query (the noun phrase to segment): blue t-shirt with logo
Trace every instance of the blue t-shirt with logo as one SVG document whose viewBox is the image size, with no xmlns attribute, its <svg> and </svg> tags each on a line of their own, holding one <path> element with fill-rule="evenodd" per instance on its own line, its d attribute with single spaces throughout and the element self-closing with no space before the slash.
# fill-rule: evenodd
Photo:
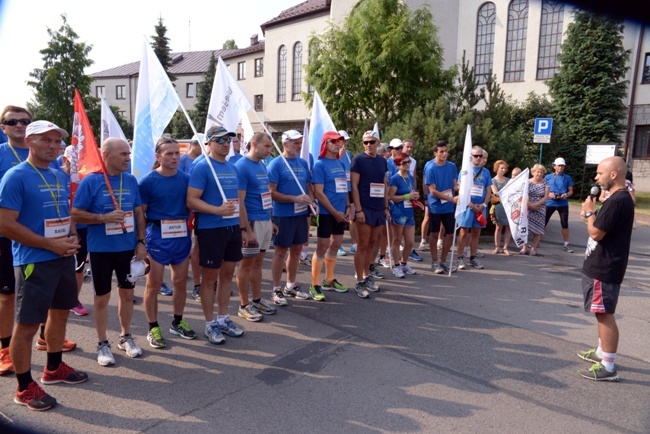
<svg viewBox="0 0 650 434">
<path fill-rule="evenodd" d="M 187 172 L 190 176 L 191 175 L 196 167 L 200 162 L 205 160 L 205 155 L 203 152 L 202 154 L 192 161 Z"/>
<path fill-rule="evenodd" d="M 390 157 L 387 161 L 387 165 L 388 169 L 386 177 L 390 180 L 398 171 L 398 169 L 394 162 L 394 161 L 393 157 Z"/>
<path fill-rule="evenodd" d="M 147 205 L 146 216 L 148 220 L 177 219 L 186 219 L 190 216 L 186 205 L 187 197 L 187 188 L 189 181 L 189 175 L 181 171 L 172 176 L 164 176 L 154 170 L 140 179 L 139 184 L 139 188 L 142 204 Z"/>
<path fill-rule="evenodd" d="M 183 172 L 185 173 L 189 173 L 190 167 L 194 161 L 187 153 L 181 156 L 178 168 L 178 170 Z"/>
<path fill-rule="evenodd" d="M 6 143 L 0 144 L 0 179 L 2 179 L 7 171 L 11 168 L 19 164 L 24 161 L 26 161 L 29 154 L 29 148 L 21 148 L 13 147 L 13 152 L 11 147 L 7 141 Z M 16 159 L 16 153 L 19 156 Z"/>
<path fill-rule="evenodd" d="M 45 219 L 69 218 L 69 192 L 66 181 L 61 172 L 53 169 L 34 168 L 25 161 L 6 172 L 0 183 L 0 207 L 20 212 L 16 221 L 38 235 L 46 236 Z M 28 246 L 12 241 L 13 265 L 18 266 L 34 263 L 43 262 L 59 258 L 60 256 L 49 250 Z"/>
<path fill-rule="evenodd" d="M 296 182 L 289 169 L 281 157 L 277 157 L 268 165 L 268 170 L 269 182 L 277 185 L 277 191 L 286 195 L 297 196 L 303 194 Z M 307 192 L 307 184 L 311 182 L 311 176 L 307 161 L 299 157 L 286 159 L 297 178 L 306 195 Z M 276 217 L 289 217 L 308 214 L 308 208 L 295 213 L 296 206 L 303 205 L 292 202 L 279 202 L 273 201 L 273 215 Z"/>
<path fill-rule="evenodd" d="M 454 181 L 458 172 L 456 166 L 453 162 L 446 161 L 444 165 L 440 166 L 436 164 L 434 160 L 430 160 L 425 166 L 424 171 L 424 184 L 429 185 L 434 184 L 438 192 L 450 191 L 453 196 Z M 435 197 L 427 189 L 427 195 L 429 210 L 432 214 L 444 214 L 454 212 L 454 203 L 450 201 L 443 202 L 439 199 Z"/>
<path fill-rule="evenodd" d="M 389 183 L 389 187 L 395 186 L 397 189 L 394 195 L 404 195 L 409 193 L 414 190 L 414 180 L 413 176 L 409 173 L 407 178 L 403 178 L 399 173 L 397 173 L 391 177 Z M 404 205 L 406 205 L 404 201 L 396 202 L 395 201 L 394 205 L 399 211 L 402 216 L 410 217 L 414 217 L 414 212 L 412 206 L 408 208 Z"/>
<path fill-rule="evenodd" d="M 480 204 L 484 203 L 484 198 L 486 197 L 487 191 L 491 188 L 492 182 L 489 171 L 483 167 L 473 167 L 472 170 L 473 184 L 472 193 L 477 192 L 479 188 L 482 192 L 482 195 L 471 194 L 470 199 L 471 203 L 476 204 Z M 459 182 L 462 173 L 458 173 L 458 178 Z"/>
<path fill-rule="evenodd" d="M 196 165 L 190 175 L 189 186 L 196 189 L 202 190 L 202 194 L 200 198 L 207 203 L 216 206 L 220 206 L 224 203 L 220 192 L 209 165 L 210 163 L 214 169 L 227 200 L 238 200 L 239 180 L 238 171 L 234 165 L 227 162 L 219 162 L 210 157 L 204 159 Z M 198 218 L 198 229 L 212 229 L 237 225 L 239 221 L 237 216 L 224 217 L 219 215 L 197 212 Z"/>
<path fill-rule="evenodd" d="M 564 173 L 558 175 L 554 173 L 545 176 L 545 180 L 549 186 L 549 192 L 557 194 L 559 196 L 568 192 L 569 187 L 573 187 L 573 184 L 571 176 Z M 556 199 L 552 199 L 549 197 L 546 203 L 547 206 L 559 207 L 568 206 L 568 198 L 562 200 Z"/>
<path fill-rule="evenodd" d="M 263 203 L 262 194 L 266 194 L 270 198 L 269 179 L 266 166 L 262 161 L 255 162 L 249 158 L 245 157 L 240 159 L 235 165 L 238 170 L 239 176 L 239 188 L 246 192 L 245 205 L 249 221 L 267 221 L 271 219 L 271 213 L 272 205 L 267 209 L 263 209 Z"/>
<path fill-rule="evenodd" d="M 89 224 L 87 235 L 88 252 L 121 252 L 135 249 L 137 241 L 137 222 L 134 210 L 141 205 L 141 201 L 137 179 L 127 171 L 117 175 L 108 177 L 116 201 L 121 210 L 131 214 L 124 220 L 127 228 L 127 234 L 123 232 L 113 224 Z M 74 207 L 94 214 L 105 214 L 114 211 L 115 207 L 111 198 L 102 173 L 91 173 L 82 179 L 77 189 L 73 203 Z"/>
<path fill-rule="evenodd" d="M 338 211 L 345 212 L 347 200 L 347 181 L 343 181 L 344 188 L 337 192 L 337 179 L 346 180 L 346 174 L 343 163 L 339 159 L 323 158 L 317 160 L 313 168 L 313 176 L 312 180 L 313 184 L 321 184 L 324 186 L 323 190 L 325 195 L 329 200 L 332 206 Z M 332 214 L 324 207 L 320 205 L 319 210 L 319 214 Z"/>
</svg>

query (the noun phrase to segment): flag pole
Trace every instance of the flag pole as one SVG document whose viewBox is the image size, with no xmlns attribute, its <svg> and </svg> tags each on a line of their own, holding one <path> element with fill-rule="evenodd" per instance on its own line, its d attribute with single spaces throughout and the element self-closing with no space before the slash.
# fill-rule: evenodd
<svg viewBox="0 0 650 434">
<path fill-rule="evenodd" d="M 451 277 L 453 264 L 453 258 L 455 250 L 456 240 L 456 236 L 459 225 L 458 227 L 457 219 L 455 222 L 454 229 L 452 245 L 450 255 L 450 260 L 448 277 Z M 443 249 L 444 247 L 444 236 L 443 238 Z"/>
<path fill-rule="evenodd" d="M 294 179 L 302 194 L 307 194 L 300 183 L 292 168 L 284 156 L 281 150 L 265 124 L 261 120 L 257 112 L 253 111 L 258 121 L 263 127 L 266 133 L 271 139 L 274 146 L 277 151 L 292 175 Z M 315 208 L 310 204 L 309 207 L 314 215 L 317 215 Z"/>
</svg>

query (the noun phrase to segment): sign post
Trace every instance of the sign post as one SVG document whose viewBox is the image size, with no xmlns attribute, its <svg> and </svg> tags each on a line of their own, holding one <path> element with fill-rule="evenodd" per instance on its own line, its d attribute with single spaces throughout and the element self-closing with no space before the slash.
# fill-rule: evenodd
<svg viewBox="0 0 650 434">
<path fill-rule="evenodd" d="M 533 142 L 540 144 L 540 149 L 539 162 L 541 165 L 542 161 L 543 143 L 550 143 L 551 139 L 553 120 L 552 118 L 536 118 L 534 126 L 534 137 Z"/>
</svg>

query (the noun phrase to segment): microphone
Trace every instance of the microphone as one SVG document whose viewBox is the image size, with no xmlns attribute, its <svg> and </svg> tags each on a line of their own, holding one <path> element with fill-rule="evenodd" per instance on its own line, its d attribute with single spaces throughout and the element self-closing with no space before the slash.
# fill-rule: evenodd
<svg viewBox="0 0 650 434">
<path fill-rule="evenodd" d="M 597 185 L 593 185 L 590 191 L 590 196 L 593 201 L 596 201 L 597 199 L 600 195 L 600 187 Z"/>
</svg>

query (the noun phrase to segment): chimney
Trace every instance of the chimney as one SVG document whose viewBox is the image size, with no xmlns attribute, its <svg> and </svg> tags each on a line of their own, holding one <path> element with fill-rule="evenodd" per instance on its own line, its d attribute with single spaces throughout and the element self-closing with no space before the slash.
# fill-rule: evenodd
<svg viewBox="0 0 650 434">
<path fill-rule="evenodd" d="M 258 44 L 258 34 L 255 34 L 251 36 L 250 39 L 251 42 L 250 43 L 251 46 Z"/>
</svg>

